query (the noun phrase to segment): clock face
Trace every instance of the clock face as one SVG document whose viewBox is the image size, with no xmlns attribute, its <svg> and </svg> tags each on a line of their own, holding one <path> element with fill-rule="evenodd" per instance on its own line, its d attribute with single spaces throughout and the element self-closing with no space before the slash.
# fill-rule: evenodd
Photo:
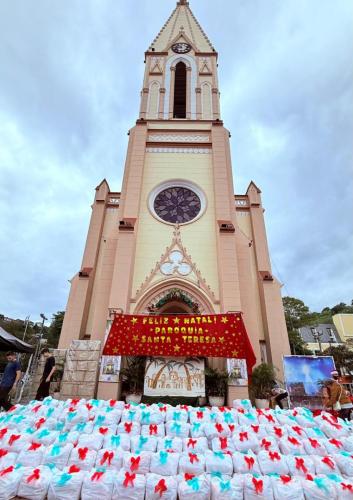
<svg viewBox="0 0 353 500">
<path fill-rule="evenodd" d="M 188 188 L 180 187 L 170 187 L 160 192 L 156 197 L 154 201 L 154 210 L 157 216 L 164 221 L 175 224 L 181 224 L 190 222 L 198 216 L 201 210 L 201 201 L 197 194 Z"/>
<path fill-rule="evenodd" d="M 190 51 L 192 47 L 187 43 L 178 42 L 180 43 L 176 43 L 172 46 L 172 50 L 176 53 L 183 54 L 190 52 Z"/>
</svg>

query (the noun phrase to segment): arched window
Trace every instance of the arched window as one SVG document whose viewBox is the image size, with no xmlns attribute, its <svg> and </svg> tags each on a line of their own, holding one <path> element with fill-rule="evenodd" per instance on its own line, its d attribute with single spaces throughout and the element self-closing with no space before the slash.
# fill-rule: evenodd
<svg viewBox="0 0 353 500">
<path fill-rule="evenodd" d="M 173 112 L 173 118 L 186 118 L 186 108 L 187 86 L 187 76 L 186 65 L 181 61 L 177 63 L 175 73 L 174 103 Z"/>
</svg>

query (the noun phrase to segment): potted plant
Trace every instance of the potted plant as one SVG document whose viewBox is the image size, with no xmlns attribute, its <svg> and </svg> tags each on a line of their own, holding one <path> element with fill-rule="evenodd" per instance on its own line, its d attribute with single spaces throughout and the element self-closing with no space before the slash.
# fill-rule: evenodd
<svg viewBox="0 0 353 500">
<path fill-rule="evenodd" d="M 216 369 L 210 368 L 206 368 L 205 374 L 206 392 L 209 402 L 210 406 L 223 406 L 225 401 L 226 391 L 227 393 L 228 372 Z"/>
<path fill-rule="evenodd" d="M 127 387 L 126 402 L 129 403 L 140 403 L 141 401 L 143 391 L 145 368 L 145 357 L 141 356 L 134 357 L 126 357 L 126 366 L 121 369 L 120 374 L 122 379 L 125 383 Z"/>
<path fill-rule="evenodd" d="M 276 378 L 274 365 L 263 363 L 255 367 L 253 370 L 249 387 L 250 397 L 255 400 L 255 404 L 257 408 L 262 409 L 269 407 L 269 397 L 272 389 L 275 383 L 275 378 Z"/>
</svg>

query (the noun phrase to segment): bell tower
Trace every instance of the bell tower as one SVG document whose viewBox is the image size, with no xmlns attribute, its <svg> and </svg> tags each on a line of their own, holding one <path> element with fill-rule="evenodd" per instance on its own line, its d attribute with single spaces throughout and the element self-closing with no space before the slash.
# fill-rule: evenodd
<svg viewBox="0 0 353 500">
<path fill-rule="evenodd" d="M 83 261 L 80 270 L 73 278 L 60 343 L 60 348 L 66 348 L 74 338 L 104 341 L 107 323 L 116 310 L 127 314 L 180 313 L 214 314 L 236 311 L 242 312 L 246 328 L 258 362 L 270 361 L 282 372 L 282 355 L 290 352 L 280 292 L 281 285 L 272 274 L 260 190 L 252 181 L 245 194 L 234 194 L 229 135 L 221 120 L 217 62 L 217 52 L 197 21 L 186 0 L 180 0 L 167 21 L 145 54 L 145 69 L 138 120 L 129 133 L 129 141 L 121 193 L 112 193 L 105 179 L 97 188 Z M 98 397 L 119 397 L 119 385 L 99 382 Z M 247 387 L 229 387 L 229 398 L 246 397 Z M 223 357 L 207 360 L 212 367 L 224 368 L 226 361 Z"/>
</svg>

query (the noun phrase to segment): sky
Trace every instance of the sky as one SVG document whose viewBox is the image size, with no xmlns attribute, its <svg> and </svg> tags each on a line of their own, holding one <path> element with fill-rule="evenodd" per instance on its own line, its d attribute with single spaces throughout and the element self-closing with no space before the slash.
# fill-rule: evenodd
<svg viewBox="0 0 353 500">
<path fill-rule="evenodd" d="M 69 291 L 69 279 L 79 270 L 86 238 L 95 187 L 106 177 L 112 191 L 120 191 L 129 129 L 138 117 L 139 95 L 142 86 L 144 53 L 174 8 L 176 0 L 71 0 L 67 2 L 56 0 L 1 0 L 0 8 L 0 313 L 10 317 L 38 319 L 42 311 L 48 316 L 65 307 Z M 243 194 L 252 179 L 261 189 L 274 274 L 283 282 L 283 294 L 300 298 L 314 311 L 353 299 L 352 147 L 353 129 L 353 4 L 351 0 L 191 0 L 190 6 L 218 52 L 222 117 L 231 134 L 232 159 L 236 193 Z"/>
</svg>

